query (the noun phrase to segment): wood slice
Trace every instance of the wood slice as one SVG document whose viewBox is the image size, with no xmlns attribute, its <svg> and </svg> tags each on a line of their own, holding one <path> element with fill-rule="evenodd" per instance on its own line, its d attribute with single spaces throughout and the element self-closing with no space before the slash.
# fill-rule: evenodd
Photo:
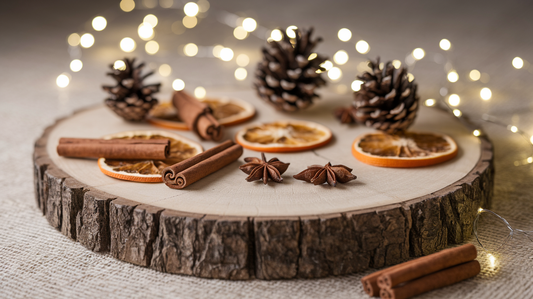
<svg viewBox="0 0 533 299">
<path fill-rule="evenodd" d="M 474 137 L 450 116 L 436 110 L 422 109 L 416 127 L 446 133 L 456 139 L 461 149 L 458 157 L 444 164 L 418 169 L 384 169 L 361 164 L 351 156 L 349 145 L 357 135 L 371 131 L 367 128 L 343 126 L 324 113 L 339 105 L 330 102 L 331 108 L 319 105 L 296 117 L 303 119 L 312 119 L 330 127 L 335 134 L 333 143 L 321 149 L 297 154 L 266 155 L 291 163 L 283 184 L 264 185 L 244 182 L 245 175 L 238 170 L 243 157 L 259 155 L 249 150 L 236 162 L 183 190 L 173 190 L 162 184 L 144 184 L 120 181 L 101 174 L 94 160 L 61 158 L 57 156 L 55 149 L 59 137 L 96 137 L 127 130 L 156 129 L 148 125 L 127 123 L 115 116 L 104 107 L 96 107 L 80 111 L 48 128 L 35 143 L 34 160 L 34 185 L 37 204 L 51 225 L 93 251 L 108 252 L 117 259 L 165 272 L 231 280 L 313 278 L 348 274 L 400 263 L 411 257 L 429 254 L 464 240 L 470 236 L 478 207 L 490 207 L 493 191 L 494 172 L 492 146 L 487 139 Z M 324 164 L 328 161 L 352 167 L 359 180 L 338 187 L 316 186 L 292 180 L 291 176 L 311 164 Z M 259 102 L 253 102 L 261 113 L 258 121 L 274 120 L 277 116 Z M 211 148 L 215 143 L 202 141 L 204 148 Z M 197 139 L 191 132 L 182 132 L 185 137 Z M 228 129 L 230 137 L 236 131 Z"/>
</svg>

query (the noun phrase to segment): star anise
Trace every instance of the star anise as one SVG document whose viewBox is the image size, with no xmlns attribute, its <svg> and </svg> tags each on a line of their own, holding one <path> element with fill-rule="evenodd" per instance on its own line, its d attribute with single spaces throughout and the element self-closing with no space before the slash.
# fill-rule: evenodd
<svg viewBox="0 0 533 299">
<path fill-rule="evenodd" d="M 322 184 L 326 182 L 331 186 L 336 187 L 337 182 L 342 183 L 346 183 L 357 178 L 356 176 L 351 173 L 352 169 L 343 165 L 332 165 L 329 161 L 325 166 L 315 165 L 307 166 L 309 168 L 293 176 L 296 180 L 302 180 L 318 185 Z"/>
<path fill-rule="evenodd" d="M 284 163 L 280 161 L 276 158 L 272 158 L 267 163 L 264 153 L 261 153 L 262 159 L 254 157 L 248 157 L 244 159 L 247 163 L 239 167 L 243 172 L 249 175 L 246 179 L 246 181 L 250 182 L 262 179 L 264 184 L 267 184 L 268 178 L 269 178 L 275 182 L 279 183 L 283 181 L 281 176 L 288 168 L 290 163 Z"/>
<path fill-rule="evenodd" d="M 347 107 L 343 107 L 337 108 L 334 112 L 335 117 L 343 124 L 350 124 L 355 123 L 354 112 L 355 114 L 355 109 L 351 106 Z"/>
</svg>

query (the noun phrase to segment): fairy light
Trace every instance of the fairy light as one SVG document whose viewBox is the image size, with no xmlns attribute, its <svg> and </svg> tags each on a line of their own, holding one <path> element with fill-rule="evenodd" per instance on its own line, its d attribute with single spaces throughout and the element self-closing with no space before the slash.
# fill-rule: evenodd
<svg viewBox="0 0 533 299">
<path fill-rule="evenodd" d="M 359 91 L 361 88 L 361 86 L 364 82 L 360 80 L 354 80 L 351 84 L 351 89 L 355 92 Z"/>
<path fill-rule="evenodd" d="M 308 61 L 310 61 L 316 58 L 317 56 L 318 58 L 318 54 L 316 53 L 311 53 L 308 58 Z"/>
<path fill-rule="evenodd" d="M 480 80 L 481 76 L 481 73 L 477 70 L 475 69 L 471 71 L 470 72 L 469 74 L 470 80 L 475 81 L 476 81 Z"/>
<path fill-rule="evenodd" d="M 481 135 L 481 132 L 480 131 L 476 129 L 476 130 L 473 131 L 473 135 L 477 137 Z M 482 211 L 482 210 L 480 207 L 481 211 Z"/>
<path fill-rule="evenodd" d="M 185 88 L 185 84 L 183 80 L 179 79 L 175 79 L 172 84 L 172 88 L 176 91 L 180 91 L 184 89 Z"/>
<path fill-rule="evenodd" d="M 126 37 L 120 41 L 120 46 L 121 50 L 128 53 L 134 51 L 136 47 L 136 43 L 135 42 L 132 38 Z"/>
<path fill-rule="evenodd" d="M 529 157 L 526 159 L 527 163 L 531 164 L 532 162 L 533 164 L 533 157 Z"/>
<path fill-rule="evenodd" d="M 436 100 L 434 99 L 428 99 L 425 101 L 425 105 L 429 107 L 434 106 L 436 104 Z"/>
<path fill-rule="evenodd" d="M 86 33 L 82 35 L 80 39 L 80 43 L 83 48 L 89 48 L 94 45 L 95 39 L 93 35 L 89 33 Z"/>
<path fill-rule="evenodd" d="M 240 81 L 245 80 L 247 76 L 247 72 L 245 68 L 237 68 L 234 73 L 235 78 Z"/>
<path fill-rule="evenodd" d="M 337 67 L 332 67 L 328 72 L 328 74 L 327 74 L 330 79 L 335 81 L 341 78 L 342 76 L 342 71 Z"/>
<path fill-rule="evenodd" d="M 234 53 L 232 49 L 228 48 L 223 48 L 220 52 L 220 59 L 224 61 L 229 61 L 233 59 Z"/>
<path fill-rule="evenodd" d="M 56 82 L 57 86 L 61 88 L 64 88 L 68 86 L 70 82 L 70 78 L 66 74 L 62 74 L 57 77 Z"/>
<path fill-rule="evenodd" d="M 214 57 L 219 58 L 220 58 L 220 52 L 225 48 L 221 45 L 217 45 L 213 47 L 213 51 L 212 52 Z"/>
<path fill-rule="evenodd" d="M 206 0 L 198 0 L 197 3 L 199 7 L 199 11 L 203 13 L 204 13 L 208 11 L 210 7 L 210 3 Z"/>
<path fill-rule="evenodd" d="M 159 50 L 159 44 L 155 41 L 151 40 L 153 41 L 148 41 L 145 45 L 145 50 L 148 54 L 152 55 L 156 54 Z"/>
<path fill-rule="evenodd" d="M 157 26 L 158 22 L 158 18 L 156 16 L 152 14 L 149 14 L 145 16 L 143 20 L 143 23 L 150 24 L 153 28 Z"/>
<path fill-rule="evenodd" d="M 425 51 L 421 48 L 417 48 L 412 51 L 412 55 L 416 60 L 420 60 L 424 58 L 425 54 Z"/>
<path fill-rule="evenodd" d="M 349 57 L 346 51 L 342 50 L 339 50 L 334 54 L 333 58 L 336 64 L 337 63 L 339 65 L 344 65 L 348 61 Z"/>
<path fill-rule="evenodd" d="M 486 101 L 491 99 L 492 95 L 492 93 L 490 89 L 486 87 L 484 88 L 482 88 L 480 92 L 480 97 L 484 100 Z"/>
<path fill-rule="evenodd" d="M 69 45 L 75 47 L 73 46 L 78 46 L 80 43 L 80 35 L 76 33 L 71 33 L 73 34 L 70 34 L 67 40 L 67 41 Z"/>
<path fill-rule="evenodd" d="M 413 74 L 409 73 L 408 72 L 407 77 L 409 82 L 415 81 L 414 80 L 415 78 Z"/>
<path fill-rule="evenodd" d="M 281 31 L 281 30 L 278 29 L 274 29 L 271 33 L 270 37 L 275 41 L 281 41 L 283 37 L 283 35 Z"/>
<path fill-rule="evenodd" d="M 138 34 L 141 39 L 145 40 L 149 40 L 153 38 L 154 36 L 154 32 L 153 28 L 150 24 L 146 23 L 143 23 L 139 25 L 138 30 Z"/>
<path fill-rule="evenodd" d="M 343 28 L 338 31 L 338 37 L 340 41 L 346 42 L 350 40 L 352 36 L 352 32 L 348 29 L 347 28 Z"/>
<path fill-rule="evenodd" d="M 239 26 L 235 28 L 233 32 L 234 37 L 239 40 L 243 40 L 247 38 L 248 34 L 248 30 L 247 32 L 242 26 Z"/>
<path fill-rule="evenodd" d="M 183 50 L 185 55 L 191 57 L 192 57 L 198 54 L 198 47 L 196 44 L 192 43 L 189 43 L 184 46 L 184 50 Z"/>
<path fill-rule="evenodd" d="M 83 65 L 82 61 L 78 59 L 75 59 L 71 61 L 70 65 L 70 69 L 74 72 L 78 72 L 82 69 Z"/>
<path fill-rule="evenodd" d="M 160 75 L 164 77 L 168 77 L 171 73 L 172 72 L 172 68 L 167 64 L 163 64 L 159 67 L 158 71 Z"/>
<path fill-rule="evenodd" d="M 159 5 L 163 8 L 171 8 L 173 5 L 174 0 L 160 0 L 159 3 Z"/>
<path fill-rule="evenodd" d="M 454 108 L 453 113 L 456 117 L 461 117 L 462 113 L 459 109 L 455 109 Z"/>
<path fill-rule="evenodd" d="M 238 66 L 242 67 L 246 67 L 249 63 L 250 62 L 249 57 L 245 54 L 239 54 L 236 59 L 236 62 Z"/>
<path fill-rule="evenodd" d="M 515 57 L 512 61 L 512 63 L 513 67 L 517 69 L 521 69 L 524 65 L 524 63 L 523 59 L 519 57 Z"/>
<path fill-rule="evenodd" d="M 125 12 L 130 12 L 135 8 L 135 4 L 134 0 L 122 0 L 120 3 L 120 8 Z"/>
<path fill-rule="evenodd" d="M 361 54 L 365 54 L 369 52 L 370 51 L 370 47 L 368 43 L 366 41 L 362 40 L 361 40 L 357 42 L 355 46 L 356 51 L 360 53 Z"/>
<path fill-rule="evenodd" d="M 93 29 L 97 31 L 101 31 L 105 29 L 107 25 L 107 21 L 104 17 L 100 16 L 96 16 L 92 21 L 92 25 Z"/>
<path fill-rule="evenodd" d="M 456 94 L 451 94 L 448 99 L 448 102 L 451 106 L 455 107 L 459 105 L 460 103 L 460 97 Z"/>
<path fill-rule="evenodd" d="M 447 78 L 449 82 L 454 83 L 458 81 L 459 80 L 459 76 L 457 72 L 456 71 L 452 71 L 447 74 Z"/>
<path fill-rule="evenodd" d="M 325 61 L 321 64 L 319 65 L 323 68 L 327 71 L 328 71 L 333 67 L 333 63 L 331 61 L 327 60 Z"/>
<path fill-rule="evenodd" d="M 491 254 L 487 254 L 489 261 L 489 265 L 491 268 L 495 268 L 496 264 L 496 258 L 495 256 Z"/>
<path fill-rule="evenodd" d="M 195 3 L 193 2 L 189 2 L 185 4 L 183 8 L 184 12 L 187 16 L 194 17 L 198 14 L 199 10 L 199 6 Z"/>
<path fill-rule="evenodd" d="M 186 16 L 184 16 L 183 20 L 182 18 L 182 23 L 185 28 L 190 29 L 194 28 L 197 25 L 198 21 L 196 17 Z"/>
<path fill-rule="evenodd" d="M 394 60 L 393 59 L 392 64 L 396 69 L 399 69 L 401 66 L 401 61 L 399 60 Z"/>
<path fill-rule="evenodd" d="M 200 86 L 199 86 L 195 88 L 194 93 L 195 97 L 199 99 L 201 99 L 205 98 L 206 94 L 206 91 L 204 87 Z"/>
<path fill-rule="evenodd" d="M 113 68 L 117 70 L 124 70 L 126 69 L 126 65 L 124 61 L 122 60 L 116 60 L 113 65 Z"/>
<path fill-rule="evenodd" d="M 530 138 L 530 143 L 532 143 L 533 145 L 533 134 Z"/>
<path fill-rule="evenodd" d="M 508 127 L 508 128 L 511 132 L 516 133 L 518 132 L 518 128 L 516 126 L 512 125 L 511 125 L 509 126 Z"/>
<path fill-rule="evenodd" d="M 248 32 L 252 32 L 256 30 L 257 26 L 257 22 L 252 18 L 248 17 L 243 20 L 242 25 L 243 29 Z"/>
<path fill-rule="evenodd" d="M 296 34 L 295 30 L 299 27 L 292 25 L 288 27 L 287 26 L 286 33 L 289 38 L 296 38 Z"/>
<path fill-rule="evenodd" d="M 451 47 L 451 42 L 447 39 L 442 39 L 439 43 L 440 48 L 445 51 L 448 51 Z"/>
</svg>

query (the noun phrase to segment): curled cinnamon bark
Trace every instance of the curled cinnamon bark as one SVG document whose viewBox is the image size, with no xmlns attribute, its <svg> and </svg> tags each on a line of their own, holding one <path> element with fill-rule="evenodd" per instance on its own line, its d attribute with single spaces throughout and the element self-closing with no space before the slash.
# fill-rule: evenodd
<svg viewBox="0 0 533 299">
<path fill-rule="evenodd" d="M 57 152 L 59 156 L 82 158 L 99 158 L 103 157 L 109 159 L 131 159 L 142 160 L 144 159 L 163 160 L 169 157 L 170 151 L 170 139 L 164 139 L 100 139 L 70 138 L 61 138 L 57 147 Z"/>
<path fill-rule="evenodd" d="M 177 110 L 179 117 L 186 123 L 188 127 L 203 139 L 218 141 L 222 139 L 223 135 L 222 127 L 214 117 L 210 108 L 208 105 L 199 101 L 184 91 L 175 91 L 172 101 Z"/>
</svg>

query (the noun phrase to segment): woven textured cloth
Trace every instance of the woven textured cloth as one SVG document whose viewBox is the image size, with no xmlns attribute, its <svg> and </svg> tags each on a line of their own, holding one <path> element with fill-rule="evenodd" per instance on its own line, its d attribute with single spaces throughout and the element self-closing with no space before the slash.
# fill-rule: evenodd
<svg viewBox="0 0 533 299">
<path fill-rule="evenodd" d="M 30 2 L 12 1 L 0 13 L 0 18 L 12 26 L 1 26 L 0 31 L 4 41 L 0 45 L 0 126 L 0 298 L 92 298 L 97 297 L 132 298 L 366 298 L 359 281 L 361 277 L 374 271 L 347 276 L 312 280 L 266 281 L 222 281 L 167 274 L 121 262 L 106 254 L 93 253 L 50 227 L 36 206 L 33 188 L 32 158 L 33 142 L 55 118 L 69 114 L 75 109 L 103 101 L 105 95 L 100 89 L 108 61 L 123 56 L 115 46 L 103 60 L 97 48 L 84 52 L 84 70 L 76 75 L 67 89 L 60 90 L 54 85 L 57 75 L 68 70 L 69 58 L 65 41 L 69 33 L 87 31 L 84 21 L 117 5 L 108 1 L 55 1 Z M 317 0 L 291 4 L 291 11 L 299 11 L 300 15 L 274 15 L 275 9 L 287 5 L 286 1 L 269 1 L 248 9 L 257 12 L 257 21 L 272 28 L 289 20 L 306 24 L 305 15 L 323 16 L 314 25 L 321 28 L 318 33 L 333 38 L 340 27 L 355 28 L 364 24 L 383 24 L 383 26 L 367 26 L 359 34 L 366 37 L 376 51 L 369 54 L 401 59 L 414 48 L 426 43 L 422 36 L 430 37 L 433 47 L 448 31 L 432 25 L 433 20 L 454 20 L 453 27 L 465 29 L 452 40 L 456 46 L 457 65 L 465 65 L 460 76 L 466 76 L 466 69 L 481 66 L 492 75 L 491 87 L 495 95 L 482 109 L 533 134 L 533 119 L 529 100 L 524 95 L 532 93 L 531 76 L 527 71 L 516 71 L 509 66 L 511 58 L 522 53 L 532 53 L 532 40 L 520 37 L 531 30 L 533 26 L 525 16 L 532 8 L 530 3 L 510 0 L 504 4 L 449 2 L 440 6 L 422 6 L 414 1 L 397 2 L 339 10 L 337 5 L 325 12 Z M 502 127 L 486 124 L 484 128 L 495 145 L 496 185 L 492 209 L 510 221 L 513 227 L 533 230 L 532 165 L 513 166 L 515 161 L 520 161 L 531 155 L 531 144 Z M 483 251 L 478 258 L 482 265 L 482 273 L 475 278 L 423 295 L 417 298 L 532 298 L 533 244 L 527 240 L 514 240 L 492 268 Z M 194 62 L 206 68 L 210 65 L 183 59 L 182 68 L 188 72 L 177 70 L 177 76 L 190 76 L 191 86 L 233 84 L 232 70 L 222 79 L 215 74 L 204 75 Z M 435 63 L 422 61 L 413 72 L 419 77 L 422 99 L 436 97 L 444 74 L 434 72 Z M 241 1 L 213 1 L 212 6 L 238 12 Z M 421 30 L 419 34 L 392 41 L 380 30 L 387 27 L 400 37 L 410 30 Z M 479 99 L 470 104 L 464 97 L 463 113 L 479 117 Z M 476 99 L 478 90 L 471 89 L 462 80 L 452 87 Z M 401 26 L 395 15 L 414 16 L 418 21 Z M 339 49 L 326 43 L 321 51 L 332 54 Z M 140 11 L 134 18 L 137 25 L 148 12 Z M 250 47 L 251 58 L 259 58 L 255 44 Z M 504 233 L 506 229 L 494 227 L 494 238 Z M 121 32 L 112 39 L 115 45 L 127 33 Z M 124 18 L 115 18 L 109 25 L 126 22 Z M 167 93 L 171 80 L 162 78 Z M 338 23 L 343 20 L 357 19 L 358 23 Z M 201 41 L 198 37 L 188 35 L 187 39 Z M 471 38 L 474 33 L 481 34 L 475 41 Z M 486 29 L 476 31 L 472 24 Z M 493 43 L 507 46 L 492 48 Z M 95 34 L 98 43 L 103 35 Z M 339 5 L 353 5 L 338 1 Z M 344 76 L 355 77 L 355 72 Z M 420 28 L 422 22 L 430 25 Z M 469 242 L 476 244 L 472 237 Z M 351 96 L 346 96 L 348 104 Z"/>
</svg>

